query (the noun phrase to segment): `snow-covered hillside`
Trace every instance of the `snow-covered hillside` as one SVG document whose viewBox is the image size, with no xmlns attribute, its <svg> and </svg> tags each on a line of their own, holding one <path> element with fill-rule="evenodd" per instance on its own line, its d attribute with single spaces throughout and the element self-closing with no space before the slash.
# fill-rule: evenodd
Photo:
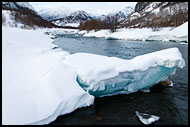
<svg viewBox="0 0 190 127">
<path fill-rule="evenodd" d="M 135 11 L 124 20 L 121 25 L 123 27 L 163 27 L 174 26 L 178 26 L 182 24 L 187 21 L 188 21 L 188 2 L 138 2 L 141 3 L 147 3 L 141 7 L 141 9 L 138 10 L 138 6 L 134 9 L 139 11 L 136 11 Z"/>
<path fill-rule="evenodd" d="M 34 28 L 34 29 L 38 27 L 57 27 L 56 25 L 52 24 L 52 23 L 45 20 L 40 17 L 32 6 L 27 2 L 2 2 L 2 25 L 7 26 L 16 27 L 25 28 L 29 29 Z"/>
<path fill-rule="evenodd" d="M 74 11 L 63 6 L 62 7 L 50 8 L 44 9 L 39 11 L 38 14 L 44 18 L 45 19 L 49 21 L 57 19 L 63 18 L 70 15 L 70 14 Z"/>
<path fill-rule="evenodd" d="M 94 16 L 82 10 L 78 10 L 80 11 L 76 11 L 72 13 L 68 16 L 58 19 L 52 20 L 51 22 L 59 26 L 68 26 L 70 23 L 70 25 L 74 24 L 78 24 L 79 26 L 80 22 L 81 22 L 89 20 L 94 19 Z"/>
<path fill-rule="evenodd" d="M 38 13 L 36 11 L 32 6 L 33 5 L 31 5 L 27 2 L 2 2 L 2 7 L 5 8 L 19 9 L 22 8 L 30 10 L 34 12 L 34 13 Z"/>
<path fill-rule="evenodd" d="M 104 20 L 107 16 L 111 16 L 118 15 L 120 17 L 120 21 L 123 20 L 130 14 L 134 11 L 134 8 L 133 8 L 129 6 L 130 7 L 126 7 L 118 11 L 114 11 L 113 9 L 113 11 L 106 14 L 104 14 L 96 16 L 96 18 L 98 18 L 102 20 Z"/>
</svg>

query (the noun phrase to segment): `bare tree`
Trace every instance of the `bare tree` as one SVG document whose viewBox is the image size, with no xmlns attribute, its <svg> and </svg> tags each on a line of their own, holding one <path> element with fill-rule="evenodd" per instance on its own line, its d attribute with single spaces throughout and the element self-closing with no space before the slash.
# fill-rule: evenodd
<svg viewBox="0 0 190 127">
<path fill-rule="evenodd" d="M 118 15 L 108 15 L 106 18 L 107 28 L 112 32 L 116 32 L 116 30 L 117 30 L 119 26 L 119 22 L 120 16 Z"/>
</svg>

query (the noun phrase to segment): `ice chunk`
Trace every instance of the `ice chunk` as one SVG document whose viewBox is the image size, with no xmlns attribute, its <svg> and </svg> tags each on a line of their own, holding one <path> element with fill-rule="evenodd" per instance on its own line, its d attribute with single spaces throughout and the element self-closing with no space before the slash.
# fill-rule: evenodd
<svg viewBox="0 0 190 127">
<path fill-rule="evenodd" d="M 169 75 L 174 74 L 175 70 L 179 67 L 181 68 L 185 66 L 185 63 L 180 52 L 177 48 L 171 48 L 147 54 L 136 57 L 130 60 L 126 60 L 114 57 L 108 57 L 99 55 L 84 53 L 78 53 L 71 55 L 65 57 L 64 63 L 70 65 L 74 68 L 77 73 L 77 81 L 83 89 L 87 91 L 91 94 L 97 97 L 109 96 L 119 94 L 126 94 L 140 90 L 147 89 L 159 82 L 165 80 Z"/>
<path fill-rule="evenodd" d="M 137 111 L 135 111 L 135 112 L 139 119 L 143 124 L 148 125 L 153 123 L 159 120 L 161 118 L 159 117 L 154 115 L 150 115 L 145 113 L 140 113 Z"/>
</svg>

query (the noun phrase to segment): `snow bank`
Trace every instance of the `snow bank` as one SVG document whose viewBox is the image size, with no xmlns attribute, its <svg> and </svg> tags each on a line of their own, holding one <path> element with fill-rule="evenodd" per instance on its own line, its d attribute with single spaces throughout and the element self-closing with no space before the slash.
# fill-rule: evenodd
<svg viewBox="0 0 190 127">
<path fill-rule="evenodd" d="M 51 50 L 55 45 L 51 44 L 52 40 L 47 36 L 46 36 L 40 31 L 24 30 L 13 28 L 7 28 L 3 27 L 2 32 L 2 99 L 2 125 L 13 124 L 47 124 L 53 121 L 60 115 L 66 114 L 71 112 L 78 108 L 88 106 L 93 103 L 94 97 L 85 92 L 78 84 L 76 81 L 77 75 L 70 66 L 63 63 L 64 57 L 70 53 L 59 50 Z"/>
<path fill-rule="evenodd" d="M 82 36 L 89 37 L 104 37 L 107 39 L 116 39 L 133 40 L 150 41 L 156 40 L 163 41 L 173 41 L 184 42 L 188 42 L 188 22 L 187 22 L 176 28 L 171 30 L 171 28 L 164 28 L 159 31 L 152 31 L 152 29 L 145 28 L 141 29 L 137 28 L 125 29 L 123 28 L 118 30 L 117 32 L 111 33 L 107 30 L 101 30 L 96 32 L 92 31 L 88 33 L 83 31 L 80 33 L 79 31 L 79 34 L 85 34 Z"/>
<path fill-rule="evenodd" d="M 171 35 L 178 37 L 188 36 L 188 22 L 187 22 L 183 24 L 176 28 L 175 28 L 172 30 L 170 32 Z"/>
<path fill-rule="evenodd" d="M 185 65 L 185 63 L 180 52 L 177 48 L 171 48 L 139 56 L 136 57 L 130 60 L 126 60 L 114 57 L 108 57 L 99 55 L 84 53 L 78 53 L 71 55 L 66 56 L 64 62 L 65 63 L 72 66 L 76 71 L 78 75 L 77 80 L 82 87 L 91 94 L 97 97 L 109 96 L 119 94 L 126 94 L 140 90 L 146 89 L 161 81 L 165 80 L 169 75 L 174 74 L 177 67 L 183 68 Z"/>
</svg>

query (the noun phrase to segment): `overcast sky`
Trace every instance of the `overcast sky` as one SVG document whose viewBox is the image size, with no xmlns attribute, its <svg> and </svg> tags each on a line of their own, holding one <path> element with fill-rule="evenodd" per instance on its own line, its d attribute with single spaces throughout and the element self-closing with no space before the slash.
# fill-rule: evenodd
<svg viewBox="0 0 190 127">
<path fill-rule="evenodd" d="M 38 11 L 42 9 L 56 7 L 64 6 L 65 7 L 72 10 L 84 10 L 90 13 L 99 14 L 106 13 L 110 12 L 114 10 L 120 10 L 128 6 L 135 7 L 135 4 L 138 2 L 28 2 L 36 9 L 34 10 Z"/>
</svg>

